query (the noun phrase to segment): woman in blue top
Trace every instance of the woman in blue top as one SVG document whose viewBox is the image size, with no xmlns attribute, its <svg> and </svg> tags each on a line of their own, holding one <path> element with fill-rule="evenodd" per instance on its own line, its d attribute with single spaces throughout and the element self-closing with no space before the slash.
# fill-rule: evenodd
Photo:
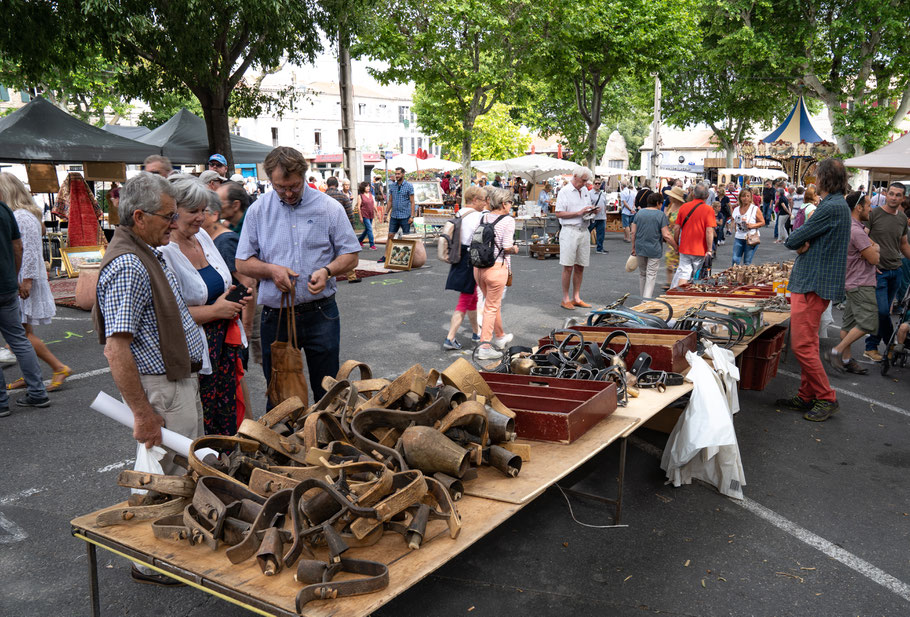
<svg viewBox="0 0 910 617">
<path fill-rule="evenodd" d="M 654 290 L 663 252 L 662 241 L 668 244 L 675 250 L 679 250 L 669 228 L 670 223 L 666 214 L 660 210 L 662 199 L 660 194 L 648 191 L 648 193 L 639 203 L 644 202 L 645 207 L 636 212 L 632 221 L 631 228 L 632 255 L 637 257 L 640 276 L 640 296 L 647 298 L 653 297 Z"/>
<path fill-rule="evenodd" d="M 177 227 L 171 234 L 170 243 L 160 249 L 169 268 L 173 272 L 190 313 L 203 332 L 208 349 L 199 376 L 205 434 L 234 435 L 245 414 L 246 406 L 242 392 L 243 371 L 241 353 L 246 344 L 246 339 L 238 317 L 248 298 L 236 302 L 228 301 L 227 295 L 233 288 L 230 270 L 207 232 L 201 228 L 205 220 L 211 192 L 191 176 L 179 175 L 168 178 L 177 192 L 176 201 L 178 210 Z"/>
</svg>

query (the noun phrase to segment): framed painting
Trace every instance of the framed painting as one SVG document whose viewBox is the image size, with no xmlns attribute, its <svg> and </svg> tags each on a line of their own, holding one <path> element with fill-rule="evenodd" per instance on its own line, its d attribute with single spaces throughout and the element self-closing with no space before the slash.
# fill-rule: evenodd
<svg viewBox="0 0 910 617">
<path fill-rule="evenodd" d="M 105 246 L 82 246 L 78 247 L 63 248 L 61 251 L 63 264 L 69 278 L 74 278 L 79 276 L 79 272 L 82 267 L 86 265 L 100 265 L 105 252 Z"/>
<path fill-rule="evenodd" d="M 392 270 L 401 270 L 403 271 L 410 270 L 413 262 L 416 239 L 392 239 L 390 242 L 389 255 L 385 263 L 385 267 Z"/>
<path fill-rule="evenodd" d="M 421 206 L 441 206 L 443 202 L 442 190 L 438 181 L 413 181 L 414 195 L 416 205 Z"/>
</svg>

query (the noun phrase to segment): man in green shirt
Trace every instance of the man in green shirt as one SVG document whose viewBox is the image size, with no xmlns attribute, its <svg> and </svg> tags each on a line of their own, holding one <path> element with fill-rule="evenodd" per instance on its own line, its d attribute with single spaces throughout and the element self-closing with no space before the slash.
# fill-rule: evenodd
<svg viewBox="0 0 910 617">
<path fill-rule="evenodd" d="M 882 340 L 887 344 L 893 332 L 893 327 L 890 317 L 890 308 L 900 284 L 902 256 L 910 258 L 910 243 L 908 243 L 908 218 L 900 207 L 906 193 L 904 185 L 900 183 L 894 183 L 889 186 L 884 204 L 872 210 L 869 217 L 868 227 L 870 239 L 880 245 L 880 260 L 878 266 L 876 293 L 879 317 L 879 328 L 877 333 L 869 335 L 866 340 L 864 358 L 877 362 L 883 360 L 878 348 Z"/>
</svg>

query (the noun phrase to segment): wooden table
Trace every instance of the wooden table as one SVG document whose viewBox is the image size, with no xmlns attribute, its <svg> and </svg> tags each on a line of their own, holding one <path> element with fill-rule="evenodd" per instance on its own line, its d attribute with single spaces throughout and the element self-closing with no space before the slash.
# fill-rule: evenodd
<svg viewBox="0 0 910 617">
<path fill-rule="evenodd" d="M 642 389 L 640 395 L 569 445 L 532 442 L 531 459 L 524 463 L 518 478 L 508 478 L 488 467 L 480 468 L 477 479 L 467 484 L 465 497 L 456 504 L 464 525 L 457 540 L 450 538 L 444 521 L 431 521 L 425 542 L 419 550 L 410 551 L 400 535 L 387 533 L 375 546 L 351 550 L 355 557 L 383 562 L 389 566 L 390 585 L 382 591 L 361 596 L 312 602 L 305 606 L 304 615 L 314 617 L 365 616 L 376 610 L 427 576 L 501 524 L 561 479 L 580 467 L 615 441 L 620 440 L 620 468 L 615 499 L 565 489 L 570 492 L 616 505 L 615 521 L 621 516 L 622 492 L 627 438 L 655 415 L 692 390 L 692 383 L 669 387 L 662 393 L 652 389 Z M 272 578 L 263 576 L 253 558 L 233 566 L 224 554 L 224 546 L 213 552 L 203 545 L 191 546 L 187 544 L 155 539 L 148 521 L 99 528 L 95 523 L 96 511 L 71 521 L 73 535 L 87 543 L 93 616 L 100 616 L 96 546 L 139 562 L 208 593 L 262 615 L 296 616 L 295 598 L 302 585 L 294 581 L 294 570 L 284 570 Z M 700 303 L 704 298 L 661 297 L 679 310 Z M 789 313 L 767 313 L 769 325 L 787 321 Z M 748 306 L 750 300 L 724 299 L 723 304 Z M 747 346 L 748 340 L 733 349 L 738 356 Z M 315 551 L 318 559 L 327 557 L 323 549 Z"/>
</svg>

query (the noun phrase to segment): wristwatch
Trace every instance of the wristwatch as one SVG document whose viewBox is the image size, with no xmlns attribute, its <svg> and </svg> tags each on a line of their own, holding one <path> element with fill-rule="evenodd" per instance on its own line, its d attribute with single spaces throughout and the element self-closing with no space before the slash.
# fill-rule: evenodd
<svg viewBox="0 0 910 617">
<path fill-rule="evenodd" d="M 330 278 L 334 275 L 333 274 L 329 268 L 328 266 L 324 266 L 323 268 L 327 273 L 328 278 Z"/>
</svg>

